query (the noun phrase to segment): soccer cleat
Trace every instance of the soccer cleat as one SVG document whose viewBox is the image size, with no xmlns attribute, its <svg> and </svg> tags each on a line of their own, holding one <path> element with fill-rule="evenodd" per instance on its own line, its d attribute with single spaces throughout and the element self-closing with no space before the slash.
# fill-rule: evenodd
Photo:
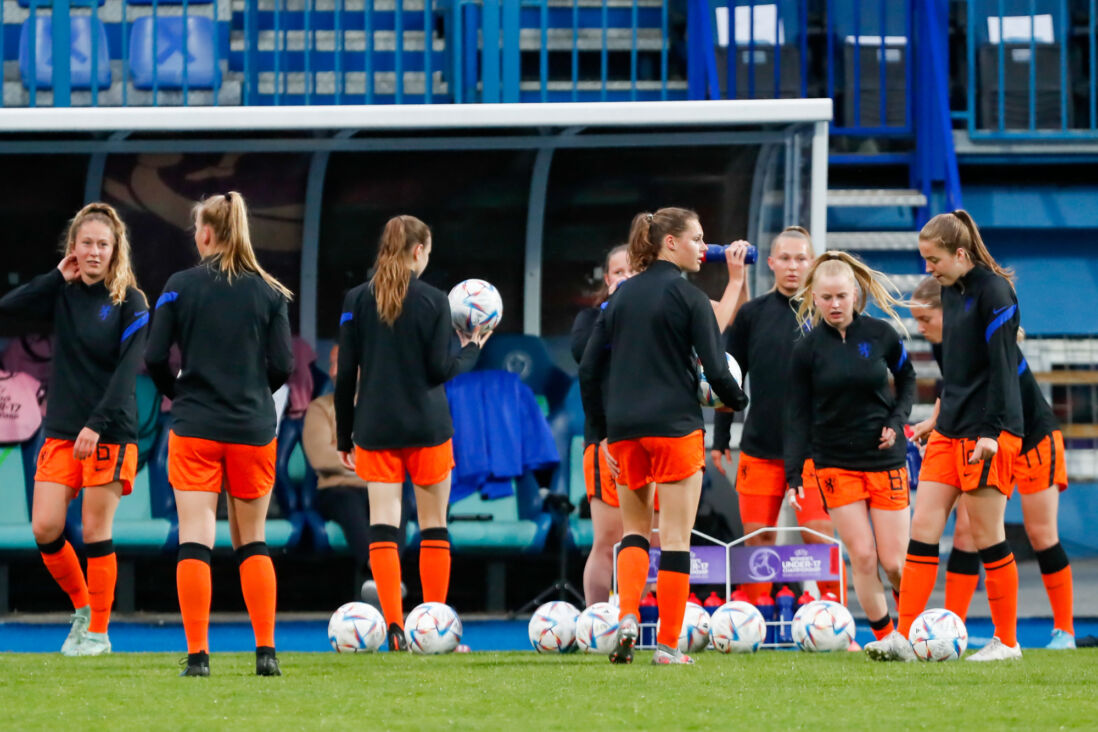
<svg viewBox="0 0 1098 732">
<path fill-rule="evenodd" d="M 1076 649 L 1075 637 L 1071 634 L 1061 629 L 1053 629 L 1052 634 L 1052 639 L 1045 648 L 1052 650 L 1057 650 Z"/>
<path fill-rule="evenodd" d="M 671 665 L 675 664 L 692 665 L 695 663 L 691 657 L 676 649 L 659 643 L 651 661 L 653 665 Z"/>
<path fill-rule="evenodd" d="M 1022 655 L 1020 645 L 1016 645 L 1012 647 L 1006 645 L 996 636 L 984 647 L 965 658 L 966 661 L 975 661 L 979 662 L 988 661 L 1013 660 L 1021 659 Z"/>
<path fill-rule="evenodd" d="M 207 677 L 210 675 L 209 656 L 208 652 L 203 651 L 189 654 L 183 663 L 185 666 L 184 670 L 180 673 L 180 677 Z"/>
<path fill-rule="evenodd" d="M 403 629 L 395 623 L 390 623 L 387 633 L 388 651 L 408 651 L 408 643 Z"/>
<path fill-rule="evenodd" d="M 871 659 L 877 661 L 891 661 L 914 662 L 917 658 L 909 641 L 898 631 L 894 631 L 883 639 L 867 643 L 864 649 L 867 656 Z"/>
<path fill-rule="evenodd" d="M 107 633 L 99 633 L 85 632 L 82 638 L 73 650 L 71 655 L 78 656 L 94 656 L 105 655 L 111 653 L 111 644 Z"/>
<path fill-rule="evenodd" d="M 75 651 L 86 633 L 90 620 L 90 606 L 86 606 L 75 610 L 71 617 L 71 625 L 69 633 L 61 648 L 60 652 L 66 656 L 72 656 L 77 655 Z"/>
<path fill-rule="evenodd" d="M 633 652 L 639 633 L 638 621 L 635 615 L 628 614 L 620 621 L 615 641 L 615 645 L 609 656 L 610 663 L 623 664 L 630 664 L 633 660 Z"/>
<path fill-rule="evenodd" d="M 274 648 L 267 646 L 261 646 L 256 648 L 256 676 L 282 676 Z"/>
</svg>

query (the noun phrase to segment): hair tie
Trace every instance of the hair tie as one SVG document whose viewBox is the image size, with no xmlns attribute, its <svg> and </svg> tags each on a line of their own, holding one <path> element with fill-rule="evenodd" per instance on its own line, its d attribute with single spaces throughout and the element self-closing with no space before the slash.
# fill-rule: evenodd
<svg viewBox="0 0 1098 732">
<path fill-rule="evenodd" d="M 654 216 L 651 212 L 646 215 L 646 221 L 649 223 L 653 222 Z"/>
</svg>

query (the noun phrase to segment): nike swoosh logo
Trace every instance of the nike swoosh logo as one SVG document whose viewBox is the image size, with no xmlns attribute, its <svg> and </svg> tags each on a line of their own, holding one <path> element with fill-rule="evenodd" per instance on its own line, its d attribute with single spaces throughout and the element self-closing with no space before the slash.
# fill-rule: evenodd
<svg viewBox="0 0 1098 732">
<path fill-rule="evenodd" d="M 134 315 L 135 318 L 143 315 L 147 313 L 149 311 L 145 310 L 141 310 L 143 311 L 136 312 Z"/>
<path fill-rule="evenodd" d="M 1004 307 L 997 309 L 993 309 L 993 314 L 997 315 L 1006 310 L 1010 308 L 1012 306 L 1004 306 Z"/>
</svg>

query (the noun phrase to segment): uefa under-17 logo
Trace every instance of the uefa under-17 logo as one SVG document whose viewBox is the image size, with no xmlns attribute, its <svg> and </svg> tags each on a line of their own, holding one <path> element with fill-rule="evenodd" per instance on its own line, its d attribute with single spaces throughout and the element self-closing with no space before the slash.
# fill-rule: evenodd
<svg viewBox="0 0 1098 732">
<path fill-rule="evenodd" d="M 748 568 L 751 579 L 758 581 L 770 581 L 778 575 L 781 567 L 781 558 L 775 550 L 763 546 L 752 553 L 749 560 Z"/>
</svg>

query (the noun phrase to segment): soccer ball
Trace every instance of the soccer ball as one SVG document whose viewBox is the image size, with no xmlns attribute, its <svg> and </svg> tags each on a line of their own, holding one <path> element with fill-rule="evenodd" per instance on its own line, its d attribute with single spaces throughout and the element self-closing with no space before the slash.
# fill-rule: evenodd
<svg viewBox="0 0 1098 732">
<path fill-rule="evenodd" d="M 331 617 L 328 626 L 328 638 L 333 649 L 340 653 L 371 652 L 378 650 L 384 640 L 386 627 L 383 616 L 374 606 L 360 602 L 351 602 L 343 605 L 336 610 Z"/>
<path fill-rule="evenodd" d="M 427 602 L 419 605 L 410 612 L 405 623 L 405 633 L 409 648 L 412 652 L 420 654 L 441 654 L 453 652 L 460 643 L 463 630 L 461 621 L 454 609 L 443 603 Z"/>
<path fill-rule="evenodd" d="M 576 624 L 576 642 L 580 651 L 587 653 L 609 654 L 614 645 L 619 624 L 618 620 L 619 610 L 606 602 L 599 602 L 588 607 L 580 614 Z"/>
<path fill-rule="evenodd" d="M 566 601 L 553 601 L 544 604 L 537 608 L 528 625 L 528 637 L 534 649 L 541 653 L 568 652 L 574 649 L 575 643 L 577 621 L 580 614 L 579 610 Z"/>
<path fill-rule="evenodd" d="M 478 325 L 482 327 L 482 331 L 491 331 L 499 325 L 503 312 L 503 305 L 499 292 L 492 284 L 480 279 L 468 279 L 461 282 L 450 291 L 448 296 L 453 326 L 464 333 L 470 333 Z"/>
<path fill-rule="evenodd" d="M 710 636 L 714 646 L 719 651 L 725 653 L 752 653 L 758 650 L 766 636 L 766 626 L 765 621 L 759 610 L 752 604 L 742 601 L 729 601 L 714 612 L 710 622 Z"/>
<path fill-rule="evenodd" d="M 821 600 L 809 603 L 801 607 L 794 616 L 792 623 L 792 637 L 797 646 L 803 651 L 825 652 L 846 651 L 855 637 L 855 624 L 850 612 L 842 605 L 834 601 Z"/>
<path fill-rule="evenodd" d="M 925 611 L 916 618 L 909 631 L 908 638 L 917 657 L 925 661 L 946 661 L 959 659 L 967 648 L 968 636 L 966 627 L 963 621 L 958 615 L 947 609 L 938 608 Z"/>
<path fill-rule="evenodd" d="M 684 613 L 681 630 L 678 641 L 678 649 L 684 653 L 698 653 L 705 650 L 709 643 L 710 617 L 708 613 L 702 606 L 692 602 L 687 602 Z M 659 623 L 657 623 L 657 636 L 659 631 Z"/>
<path fill-rule="evenodd" d="M 699 402 L 703 407 L 722 407 L 723 405 L 706 376 L 700 358 L 694 353 L 694 360 L 698 382 L 697 395 Z M 730 371 L 737 384 L 742 386 L 742 371 L 732 354 L 724 353 Z"/>
</svg>

